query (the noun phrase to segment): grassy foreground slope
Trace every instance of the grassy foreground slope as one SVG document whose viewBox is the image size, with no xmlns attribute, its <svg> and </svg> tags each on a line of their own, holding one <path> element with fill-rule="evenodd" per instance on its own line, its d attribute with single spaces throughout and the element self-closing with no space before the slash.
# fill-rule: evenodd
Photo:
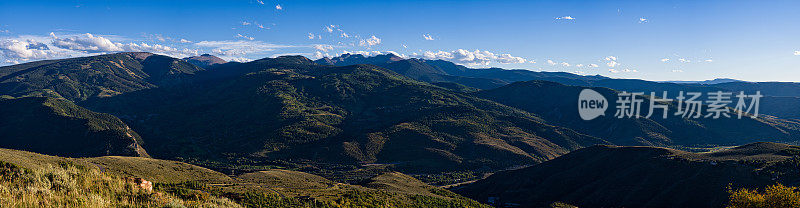
<svg viewBox="0 0 800 208">
<path fill-rule="evenodd" d="M 44 155 L 18 150 L 0 149 L 0 206 L 5 207 L 276 207 L 483 207 L 487 206 L 440 188 L 427 185 L 411 177 L 397 173 L 388 173 L 375 178 L 376 182 L 362 185 L 353 185 L 334 182 L 312 174 L 287 170 L 270 170 L 243 174 L 233 178 L 208 169 L 179 162 L 147 158 L 114 156 L 90 158 L 68 158 Z M 154 190 L 148 191 L 131 182 L 131 178 L 141 178 L 154 182 Z M 414 189 L 397 189 L 384 187 L 414 187 Z M 383 185 L 375 186 L 377 182 Z"/>
</svg>

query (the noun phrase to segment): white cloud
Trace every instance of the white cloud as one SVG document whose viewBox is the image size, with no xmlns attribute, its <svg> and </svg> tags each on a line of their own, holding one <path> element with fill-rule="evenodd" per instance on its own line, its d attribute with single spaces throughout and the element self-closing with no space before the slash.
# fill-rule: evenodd
<svg viewBox="0 0 800 208">
<path fill-rule="evenodd" d="M 794 51 L 794 55 L 799 56 L 800 56 L 800 51 Z"/>
<path fill-rule="evenodd" d="M 258 28 L 265 29 L 271 29 L 267 27 L 264 27 L 262 24 L 258 24 Z"/>
<path fill-rule="evenodd" d="M 703 61 L 705 62 L 713 62 L 713 59 L 707 59 L 705 60 Z"/>
<path fill-rule="evenodd" d="M 257 0 L 258 3 L 264 5 L 265 3 L 261 0 Z"/>
<path fill-rule="evenodd" d="M 546 60 L 547 64 L 554 65 L 558 64 L 557 63 L 551 60 L 547 60 L 547 62 Z"/>
<path fill-rule="evenodd" d="M 336 25 L 327 25 L 329 26 L 325 26 L 325 31 L 329 32 L 327 33 L 332 33 L 336 27 Z"/>
<path fill-rule="evenodd" d="M 611 73 L 637 73 L 638 71 L 639 70 L 631 69 L 624 69 L 620 70 L 612 69 L 607 70 Z"/>
<path fill-rule="evenodd" d="M 425 51 L 420 58 L 435 60 L 440 59 L 470 66 L 481 65 L 487 65 L 493 62 L 503 64 L 524 63 L 528 61 L 523 58 L 513 56 L 509 54 L 495 54 L 491 52 L 478 50 L 472 51 L 461 49 L 453 51 Z"/>
<path fill-rule="evenodd" d="M 403 48 L 408 48 L 405 44 L 401 44 Z"/>
<path fill-rule="evenodd" d="M 308 39 L 315 39 L 316 35 L 315 37 L 315 34 L 311 33 L 308 33 L 308 37 L 307 35 Z"/>
<path fill-rule="evenodd" d="M 596 64 L 590 64 L 586 66 L 589 66 L 587 67 L 593 68 L 597 68 L 600 66 Z"/>
<path fill-rule="evenodd" d="M 340 37 L 345 38 L 349 38 L 350 37 L 347 33 L 343 32 L 342 32 L 340 36 Z"/>
<path fill-rule="evenodd" d="M 575 66 L 579 68 L 582 67 L 584 67 L 584 64 L 576 64 Z"/>
<path fill-rule="evenodd" d="M 241 24 L 241 25 L 246 26 L 252 24 L 249 22 L 243 21 Z"/>
<path fill-rule="evenodd" d="M 509 54 L 499 54 L 501 55 L 497 55 L 496 60 L 498 63 L 507 64 L 520 63 L 524 63 L 527 61 L 523 58 L 519 57 L 515 57 Z"/>
<path fill-rule="evenodd" d="M 561 65 L 565 67 L 569 67 L 570 65 L 570 64 L 566 62 L 562 62 Z"/>
<path fill-rule="evenodd" d="M 574 20 L 576 19 L 570 16 L 564 16 L 562 17 L 557 17 L 554 19 L 561 20 Z"/>
<path fill-rule="evenodd" d="M 122 51 L 122 48 L 121 48 L 112 42 L 110 40 L 100 36 L 95 36 L 89 33 L 84 34 L 82 35 L 63 38 L 58 38 L 52 32 L 51 34 L 53 38 L 52 44 L 57 47 L 65 49 L 82 51 L 87 52 L 107 52 Z"/>
<path fill-rule="evenodd" d="M 648 19 L 644 18 L 645 17 L 640 17 L 639 19 L 639 23 L 644 23 L 648 22 Z"/>
<path fill-rule="evenodd" d="M 677 73 L 685 72 L 683 70 L 679 69 L 675 69 L 673 70 L 672 71 L 672 72 Z"/>
<path fill-rule="evenodd" d="M 683 58 L 679 58 L 678 60 L 682 63 L 686 63 L 691 62 L 690 60 Z"/>
<path fill-rule="evenodd" d="M 232 57 L 228 58 L 222 58 L 225 59 L 228 61 L 239 62 L 243 63 L 253 61 L 253 59 L 251 59 L 240 57 Z"/>
<path fill-rule="evenodd" d="M 229 56 L 241 56 L 251 54 L 264 54 L 264 52 L 274 51 L 275 49 L 296 47 L 298 46 L 282 45 L 272 44 L 259 41 L 236 40 L 238 41 L 203 41 L 195 43 L 196 46 L 210 49 L 212 53 L 220 55 Z"/>
<path fill-rule="evenodd" d="M 314 45 L 314 49 L 325 52 L 330 51 L 328 50 L 333 50 L 333 46 L 329 45 L 325 45 L 317 44 L 319 45 Z"/>
<path fill-rule="evenodd" d="M 245 36 L 240 34 L 235 35 L 237 36 L 235 37 L 240 38 L 251 40 L 251 41 L 255 39 L 254 37 Z"/>
<path fill-rule="evenodd" d="M 185 39 L 180 39 L 180 43 L 191 43 L 193 42 Z"/>
<path fill-rule="evenodd" d="M 663 62 L 667 62 L 671 59 L 667 58 L 664 58 L 659 61 Z"/>
<path fill-rule="evenodd" d="M 140 43 L 139 44 L 133 43 L 126 44 L 118 44 L 126 51 L 149 52 L 166 55 L 175 57 L 179 57 L 195 56 L 200 54 L 200 51 L 195 49 L 180 49 L 163 45 L 158 44 L 154 44 Z"/>
<path fill-rule="evenodd" d="M 283 10 L 283 8 L 280 4 L 276 4 L 275 9 L 278 10 Z"/>
<path fill-rule="evenodd" d="M 34 40 L 22 40 L 8 39 L 0 41 L 0 58 L 5 59 L 6 63 L 12 63 L 11 59 L 17 60 L 18 59 L 25 60 L 34 59 L 47 59 L 53 57 L 48 47 L 42 43 L 37 42 Z M 18 63 L 20 61 L 13 61 L 14 63 Z"/>
<path fill-rule="evenodd" d="M 342 54 L 357 54 L 365 56 L 374 56 L 379 55 L 386 54 L 389 52 L 373 51 L 348 51 L 344 50 Z"/>
<path fill-rule="evenodd" d="M 606 60 L 606 65 L 611 68 L 613 68 L 620 65 L 616 60 L 617 60 L 617 57 L 613 56 L 606 56 L 608 57 L 604 57 L 605 62 Z"/>
<path fill-rule="evenodd" d="M 313 59 L 320 59 L 324 57 L 330 57 L 330 55 L 326 53 L 325 54 L 321 53 L 323 52 L 317 51 L 313 53 L 310 58 Z"/>
<path fill-rule="evenodd" d="M 429 34 L 423 34 L 424 39 L 427 40 L 436 40 Z"/>
<path fill-rule="evenodd" d="M 361 40 L 359 44 L 360 46 L 364 46 L 368 47 L 380 44 L 381 43 L 381 39 L 373 35 L 373 36 L 369 37 L 371 38 Z"/>
</svg>

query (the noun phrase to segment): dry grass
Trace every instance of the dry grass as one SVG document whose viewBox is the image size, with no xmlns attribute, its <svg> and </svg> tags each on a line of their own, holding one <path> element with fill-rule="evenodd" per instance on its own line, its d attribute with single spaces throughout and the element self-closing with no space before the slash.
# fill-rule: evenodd
<svg viewBox="0 0 800 208">
<path fill-rule="evenodd" d="M 22 168 L 10 163 L 0 162 L 0 207 L 242 207 L 226 198 L 210 197 L 199 200 L 185 200 L 179 199 L 169 194 L 144 190 L 126 181 L 124 177 L 103 173 L 96 169 L 88 168 L 68 162 L 60 163 L 56 165 L 47 165 L 40 168 L 30 169 Z"/>
</svg>

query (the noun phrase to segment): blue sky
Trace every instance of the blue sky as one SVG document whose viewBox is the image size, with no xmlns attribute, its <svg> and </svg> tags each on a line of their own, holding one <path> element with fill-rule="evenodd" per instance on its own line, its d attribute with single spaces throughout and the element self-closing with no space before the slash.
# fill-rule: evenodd
<svg viewBox="0 0 800 208">
<path fill-rule="evenodd" d="M 539 71 L 561 71 L 624 78 L 637 78 L 651 80 L 701 80 L 722 77 L 756 81 L 800 81 L 800 11 L 800 2 L 792 1 L 284 1 L 258 0 L 226 1 L 25 1 L 0 0 L 0 66 L 37 60 L 92 55 L 125 51 L 147 51 L 179 57 L 209 53 L 226 59 L 243 61 L 288 54 L 299 54 L 314 58 L 339 55 L 344 52 L 370 54 L 391 52 L 402 56 L 447 60 L 477 68 L 486 67 L 518 68 Z"/>
</svg>

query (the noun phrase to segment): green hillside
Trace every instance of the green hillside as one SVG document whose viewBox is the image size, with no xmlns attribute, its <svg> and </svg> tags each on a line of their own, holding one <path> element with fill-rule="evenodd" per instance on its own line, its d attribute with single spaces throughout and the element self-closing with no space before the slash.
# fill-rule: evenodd
<svg viewBox="0 0 800 208">
<path fill-rule="evenodd" d="M 141 147 L 142 142 L 141 137 L 120 120 L 112 115 L 108 114 L 92 112 L 76 105 L 69 101 L 57 98 L 27 97 L 25 98 L 0 98 L 0 147 L 32 151 L 54 155 L 80 157 L 89 156 L 119 155 L 132 156 L 148 156 L 147 152 Z"/>
<path fill-rule="evenodd" d="M 317 65 L 303 57 L 281 57 L 273 59 L 264 59 L 217 69 L 197 76 L 207 81 L 183 87 L 167 87 L 145 90 L 105 99 L 95 99 L 82 103 L 100 112 L 108 112 L 123 118 L 147 140 L 146 149 L 158 157 L 171 158 L 179 157 L 206 160 L 219 160 L 227 158 L 245 158 L 258 162 L 310 161 L 323 163 L 346 164 L 373 163 L 392 164 L 401 170 L 437 172 L 445 170 L 481 168 L 501 169 L 522 164 L 532 164 L 556 157 L 571 150 L 595 144 L 606 144 L 603 140 L 576 133 L 571 130 L 545 124 L 543 120 L 529 113 L 478 98 L 407 78 L 390 71 L 369 65 L 338 67 Z"/>
<path fill-rule="evenodd" d="M 152 88 L 163 85 L 170 85 L 181 82 L 202 69 L 185 61 L 166 56 L 138 52 L 134 53 L 120 53 L 67 59 L 42 61 L 10 66 L 0 67 L 0 93 L 17 97 L 21 96 L 42 95 L 53 97 L 62 97 L 72 101 L 79 101 L 95 97 L 107 97 L 138 90 Z"/>
<path fill-rule="evenodd" d="M 590 121 L 585 121 L 578 116 L 578 96 L 585 87 L 563 85 L 558 83 L 543 81 L 529 81 L 515 83 L 495 89 L 476 92 L 476 96 L 491 100 L 536 114 L 553 124 L 570 128 L 582 133 L 598 137 L 617 145 L 681 146 L 697 146 L 740 145 L 760 141 L 790 142 L 796 141 L 800 134 L 800 125 L 797 121 L 765 116 L 753 119 L 748 116 L 737 119 L 734 112 L 732 118 L 683 118 L 679 115 L 668 115 L 667 119 L 661 118 L 663 110 L 657 109 L 651 118 L 643 118 L 649 111 L 650 99 L 645 97 L 641 107 L 641 118 L 615 118 L 615 103 L 618 92 L 607 88 L 594 87 L 590 88 L 604 95 L 609 103 L 605 115 Z M 676 103 L 670 103 L 668 112 L 673 113 L 677 112 Z"/>
</svg>

